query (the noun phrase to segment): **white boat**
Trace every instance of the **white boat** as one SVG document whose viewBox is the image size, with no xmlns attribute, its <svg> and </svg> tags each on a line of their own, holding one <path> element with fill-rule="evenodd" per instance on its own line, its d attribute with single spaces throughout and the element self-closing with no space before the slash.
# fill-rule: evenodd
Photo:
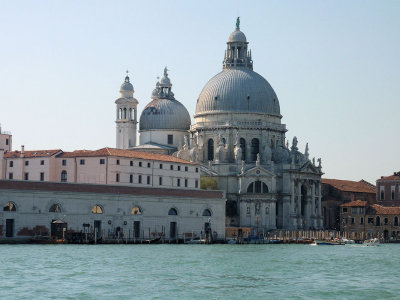
<svg viewBox="0 0 400 300">
<path fill-rule="evenodd" d="M 376 246 L 380 245 L 379 239 L 375 238 L 371 239 L 365 240 L 363 244 L 367 246 Z"/>
<path fill-rule="evenodd" d="M 343 238 L 341 239 L 343 243 L 344 242 L 346 244 L 354 244 L 355 242 L 356 241 L 349 239 Z"/>
<path fill-rule="evenodd" d="M 227 240 L 227 244 L 237 244 L 237 240 L 232 238 L 232 239 Z"/>
<path fill-rule="evenodd" d="M 206 240 L 204 239 L 202 239 L 198 237 L 185 241 L 185 244 L 205 244 L 206 242 Z"/>
</svg>

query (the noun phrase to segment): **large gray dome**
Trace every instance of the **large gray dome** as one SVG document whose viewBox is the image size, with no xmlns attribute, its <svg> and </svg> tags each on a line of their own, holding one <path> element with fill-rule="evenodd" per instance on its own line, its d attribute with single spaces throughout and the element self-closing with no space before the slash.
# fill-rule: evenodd
<svg viewBox="0 0 400 300">
<path fill-rule="evenodd" d="M 180 102 L 176 100 L 166 99 L 154 99 L 145 107 L 140 117 L 139 128 L 141 130 L 163 129 L 172 130 L 189 130 L 191 122 L 190 116 L 187 110 Z"/>
<path fill-rule="evenodd" d="M 278 99 L 271 85 L 259 74 L 249 69 L 241 68 L 234 69 L 225 69 L 210 79 L 201 92 L 196 105 L 196 115 L 207 113 L 213 113 L 217 112 L 222 113 L 228 112 L 239 113 L 261 113 L 280 116 L 280 108 Z"/>
</svg>

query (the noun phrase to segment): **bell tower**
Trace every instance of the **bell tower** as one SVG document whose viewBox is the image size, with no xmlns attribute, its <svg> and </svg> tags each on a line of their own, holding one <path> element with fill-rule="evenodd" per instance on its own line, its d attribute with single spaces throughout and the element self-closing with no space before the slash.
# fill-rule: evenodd
<svg viewBox="0 0 400 300">
<path fill-rule="evenodd" d="M 115 101 L 116 105 L 116 148 L 121 149 L 128 149 L 136 146 L 137 118 L 137 109 L 138 101 L 133 97 L 134 91 L 133 85 L 130 83 L 130 79 L 127 70 L 127 74 L 125 78 L 124 82 L 121 86 L 120 91 L 120 97 Z"/>
</svg>

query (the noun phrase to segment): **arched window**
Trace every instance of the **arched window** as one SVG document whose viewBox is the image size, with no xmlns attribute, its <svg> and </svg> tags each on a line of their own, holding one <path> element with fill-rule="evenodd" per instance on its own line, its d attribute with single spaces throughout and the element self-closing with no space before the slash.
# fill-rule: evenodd
<svg viewBox="0 0 400 300">
<path fill-rule="evenodd" d="M 141 215 L 142 213 L 141 209 L 139 208 L 141 207 L 136 206 L 132 209 L 131 214 L 134 215 Z"/>
<path fill-rule="evenodd" d="M 269 192 L 268 187 L 265 183 L 257 180 L 257 181 L 250 183 L 250 184 L 247 189 L 247 193 L 267 193 Z"/>
<path fill-rule="evenodd" d="M 257 138 L 253 138 L 251 142 L 251 161 L 256 161 L 257 159 L 257 155 L 259 152 L 259 140 Z"/>
<path fill-rule="evenodd" d="M 132 108 L 129 108 L 129 116 L 128 116 L 131 121 L 132 119 Z"/>
<path fill-rule="evenodd" d="M 123 118 L 126 119 L 127 119 L 127 110 L 125 107 L 123 110 Z"/>
<path fill-rule="evenodd" d="M 178 215 L 177 210 L 174 208 L 170 208 L 168 212 L 168 215 Z"/>
<path fill-rule="evenodd" d="M 399 218 L 396 216 L 394 219 L 394 226 L 399 226 Z"/>
<path fill-rule="evenodd" d="M 61 173 L 61 182 L 67 182 L 67 171 L 63 170 Z"/>
<path fill-rule="evenodd" d="M 384 218 L 384 225 L 387 225 L 388 223 L 388 218 Z"/>
<path fill-rule="evenodd" d="M 16 207 L 15 203 L 11 202 L 8 202 L 4 205 L 3 210 L 4 211 L 14 212 L 16 211 Z"/>
<path fill-rule="evenodd" d="M 241 160 L 244 161 L 242 160 L 246 160 L 246 142 L 244 138 L 240 138 L 240 146 L 242 154 Z"/>
<path fill-rule="evenodd" d="M 205 209 L 203 212 L 202 216 L 211 216 L 212 215 L 210 210 L 209 209 Z"/>
<path fill-rule="evenodd" d="M 49 212 L 53 212 L 58 213 L 62 212 L 61 205 L 59 204 L 54 204 L 50 207 Z"/>
<path fill-rule="evenodd" d="M 378 215 L 376 218 L 376 226 L 380 226 L 381 225 L 380 222 L 380 218 Z"/>
<path fill-rule="evenodd" d="M 95 205 L 92 209 L 92 213 L 97 214 L 103 214 L 103 208 L 99 205 Z"/>
<path fill-rule="evenodd" d="M 384 190 L 381 190 L 380 196 L 380 200 L 384 200 Z"/>
<path fill-rule="evenodd" d="M 208 142 L 208 159 L 209 161 L 213 161 L 214 159 L 214 143 L 213 139 L 209 139 Z"/>
</svg>

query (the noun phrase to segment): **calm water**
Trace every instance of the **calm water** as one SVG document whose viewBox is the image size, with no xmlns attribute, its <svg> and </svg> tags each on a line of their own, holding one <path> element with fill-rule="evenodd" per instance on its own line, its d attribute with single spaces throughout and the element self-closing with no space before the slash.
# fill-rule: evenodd
<svg viewBox="0 0 400 300">
<path fill-rule="evenodd" d="M 192 299 L 372 299 L 400 299 L 400 244 L 369 247 L 358 245 L 332 246 L 284 245 L 97 245 L 0 245 L 0 299 Z"/>
</svg>

